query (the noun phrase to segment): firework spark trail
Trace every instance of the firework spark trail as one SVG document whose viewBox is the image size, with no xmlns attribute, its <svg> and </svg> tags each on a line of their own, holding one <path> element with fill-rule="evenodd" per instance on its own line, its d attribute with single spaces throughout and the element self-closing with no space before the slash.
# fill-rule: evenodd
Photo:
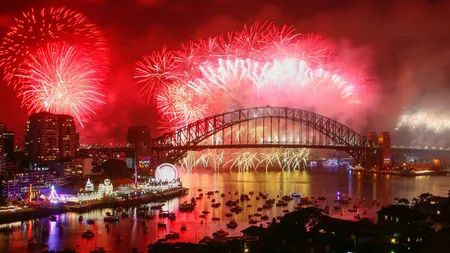
<svg viewBox="0 0 450 253">
<path fill-rule="evenodd" d="M 81 48 L 62 43 L 53 43 L 37 50 L 34 54 L 30 54 L 18 72 L 18 76 L 23 80 L 20 88 L 19 93 L 22 98 L 22 106 L 27 108 L 29 113 L 45 111 L 57 114 L 66 114 L 73 115 L 78 121 L 82 125 L 94 111 L 95 107 L 104 103 L 104 97 L 101 84 L 103 81 L 102 68 L 89 52 Z"/>
<path fill-rule="evenodd" d="M 397 128 L 403 127 L 407 127 L 411 129 L 419 129 L 419 128 L 437 133 L 442 133 L 450 130 L 450 115 L 446 114 L 439 113 L 437 114 L 429 111 L 421 110 L 419 112 L 401 115 L 397 124 Z"/>
<path fill-rule="evenodd" d="M 299 101 L 307 106 L 328 105 L 332 101 L 341 105 L 359 103 L 363 97 L 363 90 L 367 85 L 367 79 L 346 70 L 349 66 L 344 65 L 334 53 L 333 45 L 325 40 L 321 34 L 310 34 L 302 35 L 295 33 L 293 28 L 288 26 L 279 26 L 266 22 L 244 27 L 242 31 L 214 37 L 182 45 L 180 50 L 170 51 L 165 47 L 162 51 L 153 53 L 138 62 L 135 74 L 136 84 L 141 87 L 140 95 L 148 101 L 155 101 L 160 115 L 164 115 L 165 126 L 171 129 L 175 129 L 207 116 L 219 113 L 229 109 L 241 108 L 247 104 L 268 104 L 281 106 Z M 322 98 L 327 98 L 325 102 L 321 102 Z M 317 99 L 307 99 L 313 96 Z M 299 96 L 305 99 L 299 100 Z"/>
<path fill-rule="evenodd" d="M 96 26 L 88 22 L 87 18 L 82 14 L 66 8 L 50 8 L 36 9 L 32 8 L 18 16 L 2 41 L 0 48 L 0 66 L 3 70 L 3 78 L 5 83 L 17 89 L 19 88 L 21 80 L 18 74 L 27 58 L 29 54 L 33 54 L 36 49 L 46 45 L 47 43 L 60 42 L 66 42 L 75 45 L 81 45 L 85 48 L 89 49 L 94 59 L 99 61 L 103 68 L 107 69 L 109 60 L 109 50 L 107 46 L 106 40 Z"/>
</svg>

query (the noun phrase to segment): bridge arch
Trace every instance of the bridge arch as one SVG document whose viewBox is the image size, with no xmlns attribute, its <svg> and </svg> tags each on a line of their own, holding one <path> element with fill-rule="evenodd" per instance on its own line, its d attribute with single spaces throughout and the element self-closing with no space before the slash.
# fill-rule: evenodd
<svg viewBox="0 0 450 253">
<path fill-rule="evenodd" d="M 294 108 L 280 107 L 257 107 L 244 109 L 213 115 L 189 124 L 174 131 L 162 135 L 152 140 L 151 147 L 152 151 L 161 162 L 175 162 L 189 150 L 212 148 L 279 147 L 302 147 L 335 149 L 347 151 L 357 162 L 363 162 L 366 157 L 367 150 L 375 148 L 368 141 L 366 137 L 335 120 L 313 112 Z M 262 127 L 262 138 L 248 138 L 248 133 L 246 138 L 233 139 L 233 127 L 240 129 L 245 128 L 248 132 L 250 122 L 253 126 Z M 272 138 L 274 133 L 272 129 L 276 126 L 279 131 L 281 122 L 286 134 L 288 128 L 299 131 L 300 136 L 305 137 L 304 140 L 284 137 L 280 139 L 280 131 L 276 132 L 278 136 L 274 142 Z M 221 141 L 207 141 L 210 136 L 222 135 Z M 225 129 L 231 129 L 231 138 L 225 139 Z M 263 131 L 270 128 L 270 139 L 266 138 L 267 134 Z"/>
</svg>

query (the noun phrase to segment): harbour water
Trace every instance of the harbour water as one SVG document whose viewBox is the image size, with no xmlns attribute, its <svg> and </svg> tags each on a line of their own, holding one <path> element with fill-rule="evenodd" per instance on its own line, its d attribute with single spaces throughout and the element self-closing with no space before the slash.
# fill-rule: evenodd
<svg viewBox="0 0 450 253">
<path fill-rule="evenodd" d="M 430 192 L 436 195 L 445 196 L 450 188 L 450 176 L 429 176 L 407 177 L 380 175 L 349 174 L 344 169 L 317 169 L 303 171 L 245 173 L 227 172 L 215 173 L 204 170 L 198 170 L 189 174 L 181 172 L 181 179 L 185 187 L 189 188 L 189 195 L 165 202 L 164 210 L 176 212 L 176 220 L 172 221 L 157 218 L 145 222 L 149 232 L 144 234 L 142 220 L 135 217 L 137 211 L 135 207 L 123 210 L 130 214 L 130 218 L 120 218 L 118 222 L 111 224 L 110 232 L 106 230 L 103 218 L 108 211 L 114 213 L 113 209 L 102 209 L 94 210 L 82 214 L 85 220 L 90 218 L 96 220 L 95 224 L 91 225 L 78 221 L 79 213 L 68 213 L 57 215 L 57 222 L 51 222 L 46 218 L 41 218 L 39 223 L 34 220 L 11 223 L 14 231 L 11 235 L 0 234 L 0 252 L 7 252 L 11 253 L 20 252 L 40 252 L 42 244 L 47 244 L 50 250 L 69 248 L 75 248 L 77 252 L 86 253 L 97 247 L 103 247 L 109 252 L 130 252 L 132 248 L 138 248 L 139 252 L 145 252 L 148 244 L 162 238 L 171 231 L 179 232 L 181 236 L 180 241 L 187 241 L 196 242 L 206 235 L 210 236 L 221 227 L 232 235 L 241 235 L 240 231 L 248 226 L 248 214 L 257 213 L 257 208 L 262 206 L 263 200 L 255 200 L 258 192 L 268 193 L 270 198 L 277 199 L 277 196 L 289 195 L 293 192 L 299 192 L 304 196 L 324 196 L 328 199 L 320 205 L 333 207 L 337 192 L 356 198 L 364 198 L 368 200 L 360 206 L 367 210 L 367 214 L 361 217 L 375 218 L 377 207 L 372 204 L 372 200 L 376 199 L 380 201 L 381 206 L 392 202 L 396 196 L 410 199 L 424 192 Z M 251 191 L 256 192 L 249 200 L 239 203 L 245 210 L 239 214 L 229 218 L 224 215 L 230 210 L 225 204 L 228 199 L 236 200 L 242 192 L 247 194 Z M 198 201 L 195 210 L 189 213 L 178 212 L 179 204 L 201 194 L 197 189 L 201 189 L 204 194 L 208 191 L 220 191 L 209 198 L 205 195 L 202 199 Z M 261 212 L 270 216 L 269 222 L 274 217 L 282 215 L 284 209 L 293 210 L 296 204 L 295 200 L 290 202 L 287 207 L 275 207 Z M 330 215 L 353 220 L 353 213 L 349 213 L 346 209 L 334 211 L 332 207 Z M 226 223 L 234 218 L 239 224 L 236 229 L 226 229 Z M 92 230 L 96 235 L 90 239 L 81 238 L 81 234 L 88 229 Z M 27 241 L 35 235 L 38 244 L 28 248 Z M 211 208 L 211 202 L 212 198 L 223 204 L 218 208 Z M 157 228 L 157 222 L 163 222 L 167 224 L 167 228 Z M 205 209 L 211 212 L 204 218 L 198 218 Z M 49 232 L 48 236 L 42 235 L 42 228 L 48 228 Z M 124 238 L 118 244 L 115 239 L 119 234 Z M 180 228 L 184 223 L 188 231 L 180 232 Z M 212 221 L 211 217 L 218 217 L 221 221 Z M 59 229 L 58 224 L 63 224 L 65 228 Z M 225 193 L 225 197 L 220 197 L 221 193 Z M 249 203 L 253 207 L 246 207 Z"/>
</svg>

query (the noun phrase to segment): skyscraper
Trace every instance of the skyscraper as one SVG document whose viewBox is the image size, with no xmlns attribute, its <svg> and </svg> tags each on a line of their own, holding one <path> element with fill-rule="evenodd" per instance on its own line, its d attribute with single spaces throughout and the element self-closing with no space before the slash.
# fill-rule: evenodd
<svg viewBox="0 0 450 253">
<path fill-rule="evenodd" d="M 5 155 L 6 161 L 7 164 L 11 164 L 15 162 L 15 153 L 14 155 L 15 147 L 15 136 L 14 132 L 10 131 L 4 131 L 3 134 L 3 151 Z"/>
<path fill-rule="evenodd" d="M 31 115 L 27 124 L 25 144 L 25 148 L 26 154 L 31 161 L 38 161 L 42 162 L 75 157 L 77 149 L 77 136 L 75 123 L 72 116 L 66 115 L 57 115 L 46 112 L 42 112 Z"/>
<path fill-rule="evenodd" d="M 6 160 L 5 154 L 3 149 L 4 145 L 4 138 L 3 134 L 5 130 L 4 126 L 1 122 L 0 124 L 0 171 L 4 169 L 5 168 L 5 164 Z"/>
<path fill-rule="evenodd" d="M 138 155 L 145 155 L 147 151 L 147 149 L 150 145 L 151 139 L 150 131 L 148 127 L 146 126 L 132 126 L 128 129 L 127 140 L 127 147 L 132 147 L 136 148 L 136 151 Z"/>
</svg>

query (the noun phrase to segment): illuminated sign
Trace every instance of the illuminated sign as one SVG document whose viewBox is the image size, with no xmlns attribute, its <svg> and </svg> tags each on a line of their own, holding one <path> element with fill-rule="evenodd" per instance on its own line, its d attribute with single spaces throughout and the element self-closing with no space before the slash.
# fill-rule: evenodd
<svg viewBox="0 0 450 253">
<path fill-rule="evenodd" d="M 138 168 L 141 169 L 146 169 L 150 168 L 150 157 L 139 157 L 138 160 Z"/>
</svg>

